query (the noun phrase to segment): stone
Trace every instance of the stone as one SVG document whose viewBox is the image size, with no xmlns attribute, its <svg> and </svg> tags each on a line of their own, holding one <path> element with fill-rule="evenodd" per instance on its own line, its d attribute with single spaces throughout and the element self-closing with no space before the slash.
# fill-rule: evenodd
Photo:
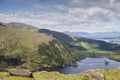
<svg viewBox="0 0 120 80">
<path fill-rule="evenodd" d="M 9 70 L 9 72 L 11 75 L 20 76 L 31 76 L 32 74 L 32 72 L 30 70 L 26 69 L 13 69 Z"/>
<path fill-rule="evenodd" d="M 94 79 L 97 80 L 106 80 L 104 75 L 100 73 L 95 70 L 89 70 L 81 73 L 83 74 L 83 75 Z"/>
</svg>

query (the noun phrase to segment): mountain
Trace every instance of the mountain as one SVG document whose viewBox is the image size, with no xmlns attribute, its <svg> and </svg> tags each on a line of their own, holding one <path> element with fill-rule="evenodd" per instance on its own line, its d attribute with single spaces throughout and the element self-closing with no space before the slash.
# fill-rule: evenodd
<svg viewBox="0 0 120 80">
<path fill-rule="evenodd" d="M 73 51 L 67 47 L 64 43 L 62 43 L 54 38 L 50 36 L 40 33 L 24 30 L 19 30 L 12 27 L 5 27 L 1 25 L 0 26 L 0 70 L 8 68 L 25 68 L 35 70 L 42 69 L 48 69 L 64 65 L 72 63 L 75 59 L 71 58 L 73 57 Z"/>
<path fill-rule="evenodd" d="M 108 39 L 113 38 L 120 38 L 120 32 L 95 32 L 97 33 L 92 33 L 93 37 L 97 38 L 103 38 L 107 39 L 108 37 Z M 99 36 L 100 37 L 98 37 L 98 36 Z"/>
<path fill-rule="evenodd" d="M 76 37 L 70 36 L 66 34 L 60 32 L 52 31 L 45 29 L 40 29 L 39 31 L 40 33 L 44 33 L 48 35 L 50 35 L 55 38 L 59 40 L 60 41 L 61 41 L 71 48 L 73 48 L 79 50 L 97 50 L 95 49 L 99 50 L 110 51 L 119 50 L 120 46 L 120 45 L 112 44 L 102 41 L 91 39 L 86 38 L 82 37 Z"/>
<path fill-rule="evenodd" d="M 116 38 L 120 38 L 120 32 L 97 32 L 93 33 L 79 32 L 73 32 L 65 31 L 64 33 L 66 34 L 75 36 L 80 37 L 80 36 L 93 39 L 101 39 L 102 38 L 106 39 L 110 39 L 113 38 L 111 39 Z"/>
<path fill-rule="evenodd" d="M 0 25 L 3 26 L 10 28 L 18 29 L 19 30 L 23 30 L 36 31 L 39 29 L 33 26 L 21 23 L 14 22 L 8 23 L 2 23 L 1 21 Z"/>
</svg>

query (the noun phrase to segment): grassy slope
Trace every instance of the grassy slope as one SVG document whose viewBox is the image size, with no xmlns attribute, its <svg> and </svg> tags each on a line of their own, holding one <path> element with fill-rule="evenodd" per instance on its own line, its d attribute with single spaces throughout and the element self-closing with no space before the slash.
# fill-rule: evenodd
<svg viewBox="0 0 120 80">
<path fill-rule="evenodd" d="M 105 75 L 106 80 L 120 80 L 120 69 L 116 69 L 114 70 L 97 70 L 100 72 Z"/>
<path fill-rule="evenodd" d="M 67 46 L 53 38 L 44 34 L 37 33 L 28 31 L 23 31 L 9 28 L 0 26 L 0 64 L 1 62 L 0 68 L 11 68 L 16 66 L 17 67 L 27 68 L 32 69 L 36 69 L 41 68 L 41 69 L 54 67 L 56 66 L 60 66 L 64 64 L 68 64 L 72 62 L 74 59 L 72 57 L 73 53 L 72 52 Z"/>
<path fill-rule="evenodd" d="M 90 78 L 82 75 L 81 74 L 75 75 L 66 75 L 55 72 L 46 72 L 42 71 L 44 72 L 38 72 L 33 74 L 34 79 L 37 80 L 94 80 Z"/>
<path fill-rule="evenodd" d="M 2 66 L 6 66 L 8 65 L 6 64 L 10 61 L 11 65 L 13 64 L 14 67 L 14 63 L 17 64 L 19 64 L 19 61 L 21 64 L 21 59 L 25 59 L 26 58 L 25 62 L 26 61 L 29 61 L 32 57 L 32 59 L 37 56 L 38 56 L 40 55 L 36 53 L 38 52 L 37 46 L 38 48 L 38 44 L 47 43 L 49 43 L 50 40 L 51 42 L 53 38 L 42 34 L 39 34 L 27 31 L 21 31 L 9 28 L 4 27 L 0 27 L 0 55 L 3 56 L 3 59 L 1 58 L 3 61 L 4 62 L 1 62 L 5 64 Z M 7 63 L 4 63 L 6 61 Z"/>
<path fill-rule="evenodd" d="M 49 36 L 43 34 L 39 34 L 27 31 L 21 31 L 9 28 L 1 27 L 0 28 L 0 42 L 1 48 L 3 48 L 7 46 L 9 48 L 16 46 L 17 50 L 15 50 L 19 52 L 20 50 L 18 49 L 20 49 L 24 46 L 28 47 L 32 49 L 36 49 L 36 48 L 38 44 L 47 43 L 50 41 L 52 41 L 53 38 Z M 14 49 L 12 53 L 11 51 L 11 55 L 15 52 Z M 5 53 L 6 55 L 8 54 L 6 53 Z M 9 53 L 8 55 L 10 55 Z M 12 46 L 13 45 L 15 46 Z"/>
</svg>

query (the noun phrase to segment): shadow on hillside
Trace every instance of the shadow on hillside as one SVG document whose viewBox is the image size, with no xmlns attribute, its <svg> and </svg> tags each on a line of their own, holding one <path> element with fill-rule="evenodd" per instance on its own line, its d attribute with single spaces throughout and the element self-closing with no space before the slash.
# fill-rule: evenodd
<svg viewBox="0 0 120 80">
<path fill-rule="evenodd" d="M 12 66 L 10 67 L 14 66 L 17 66 L 23 64 L 24 62 L 19 59 L 15 58 L 8 57 L 0 56 L 0 68 L 7 68 L 5 67 Z"/>
</svg>

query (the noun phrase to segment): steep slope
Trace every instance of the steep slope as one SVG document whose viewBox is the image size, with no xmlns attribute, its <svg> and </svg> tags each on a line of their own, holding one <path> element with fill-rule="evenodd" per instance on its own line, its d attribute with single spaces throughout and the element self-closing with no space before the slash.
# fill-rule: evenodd
<svg viewBox="0 0 120 80">
<path fill-rule="evenodd" d="M 120 45 L 113 44 L 107 43 L 106 42 L 97 40 L 89 39 L 81 37 L 72 37 L 63 33 L 52 31 L 45 29 L 40 29 L 39 31 L 40 33 L 44 33 L 48 35 L 52 35 L 53 37 L 63 42 L 71 48 L 74 48 L 80 50 L 96 50 L 97 48 L 97 50 L 112 51 L 119 51 L 120 47 Z"/>
<path fill-rule="evenodd" d="M 60 32 L 53 31 L 46 29 L 41 29 L 37 32 L 42 33 L 44 33 L 51 36 L 64 43 L 71 48 L 73 48 L 81 50 L 86 50 L 81 46 L 74 46 L 73 43 L 77 41 L 77 38 L 72 36 L 70 36 Z"/>
<path fill-rule="evenodd" d="M 53 37 L 61 41 L 70 46 L 73 46 L 70 44 L 73 40 L 73 37 L 70 36 L 59 32 L 47 30 L 48 29 L 40 29 L 39 31 L 40 33 L 44 33 Z"/>
<path fill-rule="evenodd" d="M 21 68 L 25 68 L 34 70 L 43 69 L 48 69 L 53 67 L 62 66 L 63 64 L 67 64 L 72 62 L 73 60 L 68 58 L 70 58 L 73 55 L 71 50 L 65 45 L 52 37 L 44 34 L 36 33 L 35 32 L 18 30 L 15 29 L 2 26 L 0 26 L 0 69 L 11 68 L 16 68 L 14 67 Z"/>
</svg>

